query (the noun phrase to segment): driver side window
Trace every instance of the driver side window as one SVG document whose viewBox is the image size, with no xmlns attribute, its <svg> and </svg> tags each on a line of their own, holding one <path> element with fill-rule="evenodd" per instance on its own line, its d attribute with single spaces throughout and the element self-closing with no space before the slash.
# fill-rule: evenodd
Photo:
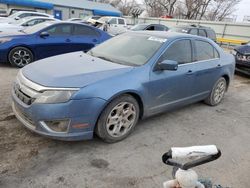
<svg viewBox="0 0 250 188">
<path fill-rule="evenodd" d="M 60 36 L 71 35 L 71 26 L 70 24 L 66 25 L 65 24 L 63 25 L 57 25 L 52 27 L 47 30 L 48 33 L 52 36 Z"/>
<path fill-rule="evenodd" d="M 182 64 L 191 63 L 192 61 L 192 54 L 191 41 L 187 39 L 183 40 L 180 40 L 173 43 L 169 46 L 162 56 L 161 55 L 160 62 L 161 62 L 165 60 L 172 60 L 178 62 L 178 64 Z"/>
</svg>

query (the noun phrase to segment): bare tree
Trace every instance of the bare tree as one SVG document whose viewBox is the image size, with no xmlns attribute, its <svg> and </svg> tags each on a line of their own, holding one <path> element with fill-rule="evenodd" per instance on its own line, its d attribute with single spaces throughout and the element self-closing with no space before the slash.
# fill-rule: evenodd
<svg viewBox="0 0 250 188">
<path fill-rule="evenodd" d="M 235 9 L 235 6 L 242 0 L 144 0 L 144 3 L 147 9 L 148 15 L 154 17 L 158 17 L 163 15 L 167 15 L 177 17 L 175 18 L 192 19 L 199 20 L 203 19 L 212 20 L 216 20 L 220 21 L 227 17 L 233 13 Z"/>
<path fill-rule="evenodd" d="M 178 0 L 144 0 L 144 2 L 145 4 L 149 15 L 155 17 L 159 17 L 165 15 L 172 16 L 174 13 L 175 9 L 175 5 L 177 1 Z"/>
<path fill-rule="evenodd" d="M 214 0 L 210 7 L 206 16 L 206 19 L 209 20 L 217 21 L 221 21 L 232 14 L 235 10 L 236 5 L 238 5 L 239 4 L 241 0 Z"/>
</svg>

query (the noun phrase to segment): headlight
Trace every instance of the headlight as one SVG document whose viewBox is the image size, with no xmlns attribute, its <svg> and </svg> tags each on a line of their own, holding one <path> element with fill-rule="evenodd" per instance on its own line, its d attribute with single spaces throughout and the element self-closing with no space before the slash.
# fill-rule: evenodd
<svg viewBox="0 0 250 188">
<path fill-rule="evenodd" d="M 236 56 L 237 60 L 243 60 L 244 58 L 244 56 L 238 53 L 237 54 Z"/>
<path fill-rule="evenodd" d="M 1 44 L 7 42 L 11 41 L 13 39 L 11 38 L 0 38 L 0 42 Z"/>
<path fill-rule="evenodd" d="M 35 103 L 63 103 L 69 101 L 69 100 L 76 91 L 75 90 L 73 91 L 69 90 L 61 91 L 50 90 L 52 91 L 45 91 L 37 96 L 36 101 L 35 99 Z"/>
</svg>

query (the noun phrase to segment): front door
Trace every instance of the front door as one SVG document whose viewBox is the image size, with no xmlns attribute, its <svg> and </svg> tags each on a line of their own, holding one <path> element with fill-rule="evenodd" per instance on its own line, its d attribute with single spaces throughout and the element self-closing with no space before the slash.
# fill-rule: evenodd
<svg viewBox="0 0 250 188">
<path fill-rule="evenodd" d="M 61 54 L 69 52 L 71 52 L 71 45 L 72 45 L 71 41 L 72 25 L 70 24 L 58 24 L 48 28 L 40 32 L 46 32 L 50 35 L 42 38 L 39 34 L 37 37 L 36 48 L 35 48 L 37 53 L 36 57 L 39 59 Z"/>
<path fill-rule="evenodd" d="M 149 97 L 153 99 L 149 107 L 149 114 L 153 114 L 161 112 L 173 107 L 183 104 L 189 99 L 194 82 L 194 77 L 192 69 L 190 68 L 192 63 L 192 47 L 190 39 L 184 39 L 173 42 L 167 49 L 160 58 L 157 64 L 165 60 L 170 60 L 177 61 L 179 65 L 177 71 L 167 71 L 169 70 L 161 71 L 152 71 L 150 76 L 150 80 L 147 86 Z"/>
</svg>

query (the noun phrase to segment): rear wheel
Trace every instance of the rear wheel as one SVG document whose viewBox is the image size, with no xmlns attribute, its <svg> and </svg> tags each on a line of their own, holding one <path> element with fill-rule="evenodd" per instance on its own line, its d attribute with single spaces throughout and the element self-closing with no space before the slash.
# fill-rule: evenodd
<svg viewBox="0 0 250 188">
<path fill-rule="evenodd" d="M 227 87 L 227 83 L 225 79 L 226 78 L 221 77 L 215 84 L 210 94 L 206 100 L 205 98 L 205 103 L 209 105 L 214 106 L 218 105 L 220 102 L 221 104 L 221 102 L 224 97 Z"/>
<path fill-rule="evenodd" d="M 22 47 L 16 47 L 12 49 L 9 53 L 8 59 L 11 64 L 11 65 L 21 68 L 32 62 L 33 62 L 34 58 L 33 54 L 28 48 Z"/>
<path fill-rule="evenodd" d="M 132 96 L 128 95 L 123 95 L 115 99 L 110 103 L 107 106 L 102 113 L 98 121 L 95 132 L 101 138 L 105 141 L 111 143 L 120 141 L 127 137 L 133 130 L 138 121 L 139 117 L 139 106 L 137 101 Z"/>
</svg>

